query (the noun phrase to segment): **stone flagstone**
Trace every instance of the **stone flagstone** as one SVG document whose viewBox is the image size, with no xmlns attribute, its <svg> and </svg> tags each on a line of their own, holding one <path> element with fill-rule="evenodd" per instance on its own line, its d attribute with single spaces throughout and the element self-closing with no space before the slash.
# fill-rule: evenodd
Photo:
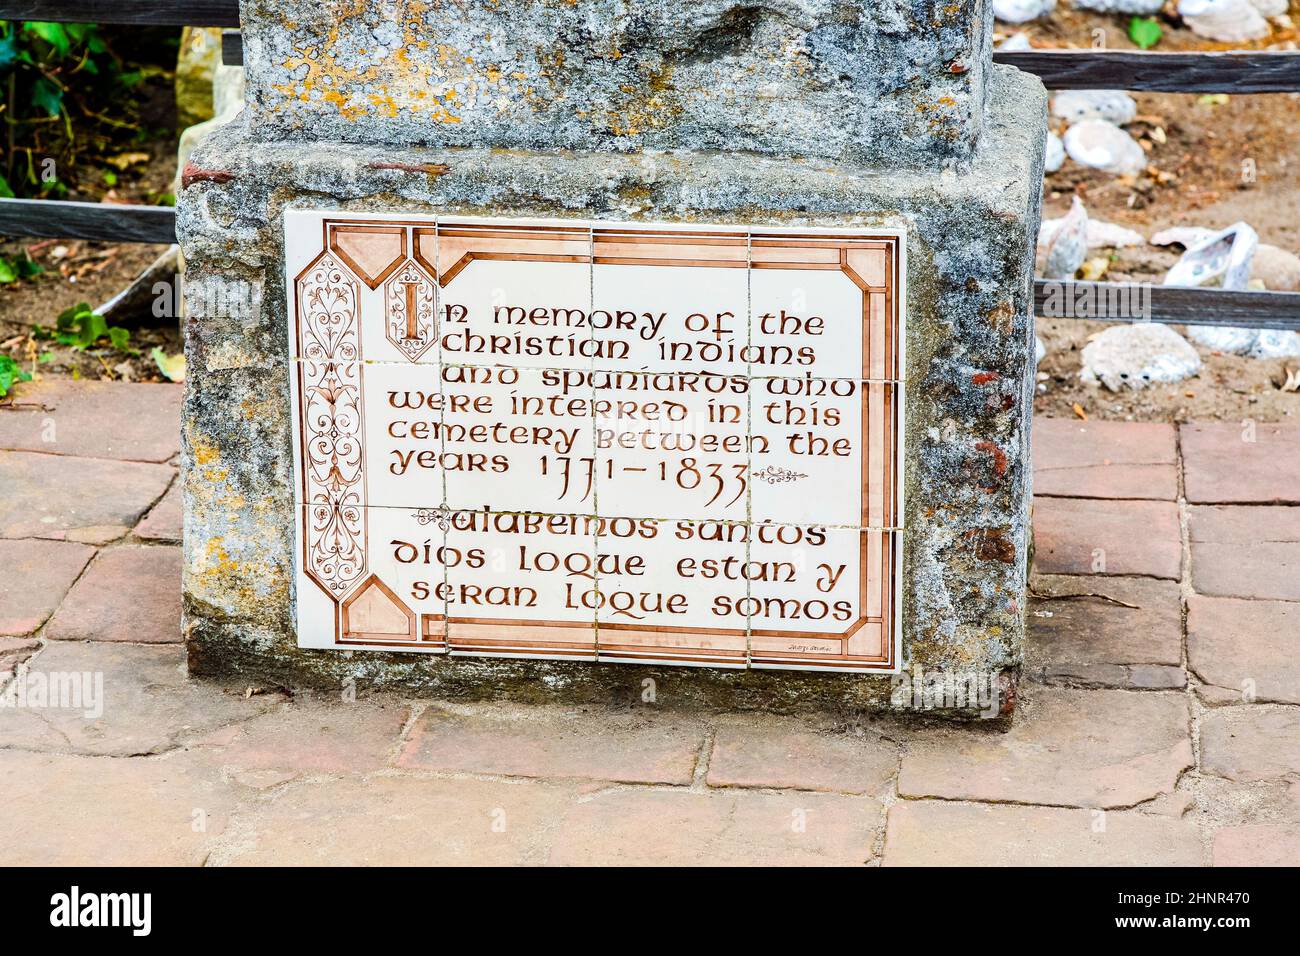
<svg viewBox="0 0 1300 956">
<path fill-rule="evenodd" d="M 182 537 L 182 516 L 181 491 L 179 482 L 174 482 L 163 497 L 146 515 L 135 528 L 134 533 L 140 539 L 172 542 L 179 542 Z"/>
<path fill-rule="evenodd" d="M 1188 600 L 1187 642 L 1190 667 L 1203 682 L 1259 701 L 1300 704 L 1300 603 L 1216 598 L 1194 595 Z"/>
<path fill-rule="evenodd" d="M 251 717 L 276 704 L 281 699 L 275 694 L 258 695 L 247 699 L 235 692 L 185 678 L 183 651 L 177 647 L 51 642 L 29 664 L 28 681 L 50 680 L 53 675 L 75 680 L 84 689 L 83 677 L 88 675 L 91 695 L 62 699 L 81 706 L 48 707 L 24 706 L 0 708 L 0 747 L 67 753 L 124 756 L 159 753 L 177 745 L 180 740 Z M 102 686 L 102 713 L 92 699 L 96 686 Z"/>
<path fill-rule="evenodd" d="M 0 582 L 0 635 L 25 635 L 36 631 L 59 605 L 64 596 L 95 553 L 93 548 L 75 543 L 29 539 L 25 540 L 0 540 L 0 568 L 4 569 Z"/>
<path fill-rule="evenodd" d="M 1131 806 L 1172 791 L 1181 773 L 1193 764 L 1187 700 L 1179 693 L 1036 688 L 1030 706 L 1021 712 L 1008 732 L 982 732 L 970 727 L 918 731 L 904 754 L 898 791 L 902 796 L 1106 808 Z"/>
<path fill-rule="evenodd" d="M 1178 508 L 1174 502 L 1152 501 L 1111 501 L 1045 497 L 1034 499 L 1034 568 L 1042 574 L 1075 574 L 1142 575 L 1177 580 L 1180 573 L 1181 550 Z"/>
<path fill-rule="evenodd" d="M 533 708 L 521 714 L 499 705 L 458 713 L 432 705 L 420 716 L 397 762 L 402 768 L 528 777 L 572 778 L 630 782 L 687 784 L 691 781 L 704 739 L 704 728 L 690 717 L 677 713 L 659 718 L 647 714 L 603 711 L 571 711 L 561 708 Z"/>
<path fill-rule="evenodd" d="M 1090 498 L 1175 500 L 1177 496 L 1177 452 L 1173 426 L 1166 424 L 1093 421 L 1083 422 L 1071 419 L 1052 419 L 1037 417 L 1033 426 L 1033 478 L 1035 495 Z"/>
<path fill-rule="evenodd" d="M 1216 832 L 1213 841 L 1213 865 L 1220 866 L 1295 867 L 1300 859 L 1300 824 L 1283 825 L 1254 824 L 1223 828 Z"/>
<path fill-rule="evenodd" d="M 347 777 L 291 784 L 264 797 L 236 816 L 227 837 L 213 853 L 209 865 L 272 866 L 382 866 L 514 865 L 543 862 L 549 828 L 564 806 L 575 798 L 569 788 L 533 781 L 491 781 L 374 775 L 365 778 Z"/>
<path fill-rule="evenodd" d="M 1300 777 L 1300 708 L 1266 705 L 1240 705 L 1217 708 L 1203 714 L 1200 722 L 1201 734 L 1200 762 L 1204 773 L 1239 781 L 1249 781 Z"/>
<path fill-rule="evenodd" d="M 1105 811 L 906 800 L 895 803 L 890 810 L 883 857 L 884 866 L 954 866 L 977 867 L 1016 866 L 1199 866 L 1202 861 L 1201 839 L 1195 827 L 1186 821 L 1131 811 Z"/>
<path fill-rule="evenodd" d="M 148 462 L 166 462 L 180 452 L 179 418 L 183 390 L 181 386 L 53 379 L 26 384 L 13 405 L 0 410 L 0 449 L 28 451 L 60 455 Z"/>
<path fill-rule="evenodd" d="M 216 772 L 180 754 L 152 760 L 52 755 L 0 749 L 0 775 L 4 780 L 4 812 L 0 814 L 0 864 L 7 866 L 201 866 L 214 842 L 222 833 L 238 797 Z"/>
<path fill-rule="evenodd" d="M 166 490 L 176 471 L 165 465 L 71 458 L 67 456 L 18 452 L 0 452 L 0 486 L 5 492 L 0 498 L 0 537 L 64 539 L 99 544 L 122 537 Z"/>
<path fill-rule="evenodd" d="M 880 794 L 898 770 L 898 744 L 878 738 L 865 739 L 756 723 L 737 724 L 719 727 L 710 757 L 707 784 L 716 787 L 729 786 L 813 790 L 857 794 Z"/>
<path fill-rule="evenodd" d="M 567 865 L 655 865 L 659 866 L 720 865 L 852 865 L 870 862 L 882 814 L 881 805 L 873 799 L 816 793 L 777 793 L 737 790 L 699 792 L 684 790 L 627 788 L 602 792 L 573 803 L 555 829 L 548 863 Z"/>
<path fill-rule="evenodd" d="M 1300 601 L 1300 507 L 1238 506 L 1198 506 L 1190 509 L 1189 519 L 1192 586 L 1198 593 L 1213 596 Z"/>
<path fill-rule="evenodd" d="M 195 741 L 211 761 L 235 772 L 281 771 L 319 773 L 366 773 L 388 766 L 410 712 L 410 707 L 395 701 L 367 699 L 358 703 L 347 703 L 337 699 L 316 700 L 300 698 L 248 720 L 208 733 Z"/>
<path fill-rule="evenodd" d="M 146 643 L 171 643 L 180 641 L 180 585 L 181 561 L 179 548 L 168 546 L 123 546 L 102 551 L 74 587 L 45 630 L 44 636 L 52 640 L 116 641 Z"/>
<path fill-rule="evenodd" d="M 1181 424 L 1180 436 L 1184 462 L 1184 478 L 1187 500 L 1193 503 L 1300 504 L 1300 425 L 1257 423 L 1249 430 L 1239 423 L 1207 423 Z"/>
<path fill-rule="evenodd" d="M 1027 662 L 1031 673 L 1047 679 L 1090 685 L 1149 688 L 1175 688 L 1186 684 L 1182 666 L 1182 612 L 1178 583 L 1144 578 L 1038 575 L 1031 580 L 1034 598 L 1030 606 Z"/>
</svg>

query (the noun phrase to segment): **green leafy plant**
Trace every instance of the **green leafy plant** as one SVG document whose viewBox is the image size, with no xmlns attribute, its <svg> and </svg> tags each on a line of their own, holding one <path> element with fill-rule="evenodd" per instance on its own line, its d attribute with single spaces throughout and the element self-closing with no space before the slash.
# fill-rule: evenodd
<svg viewBox="0 0 1300 956">
<path fill-rule="evenodd" d="M 6 398 L 16 383 L 30 381 L 32 376 L 22 369 L 20 365 L 11 357 L 7 355 L 0 355 L 0 398 Z"/>
<path fill-rule="evenodd" d="M 25 253 L 12 259 L 0 255 L 0 284 L 11 284 L 21 279 L 28 278 L 41 274 L 45 270 L 42 266 L 35 262 Z"/>
<path fill-rule="evenodd" d="M 131 354 L 139 354 L 129 348 L 130 333 L 127 329 L 117 326 L 109 326 L 105 317 L 95 312 L 88 304 L 84 302 L 65 310 L 58 317 L 53 330 L 37 325 L 33 331 L 34 338 L 50 339 L 79 351 L 91 348 L 106 338 L 111 349 Z"/>
<path fill-rule="evenodd" d="M 159 347 L 155 346 L 150 354 L 162 375 L 170 381 L 175 382 L 184 382 L 186 369 L 186 360 L 183 353 L 169 356 Z"/>
<path fill-rule="evenodd" d="M 92 141 L 103 140 L 102 130 L 137 129 L 129 115 L 136 107 L 124 93 L 141 79 L 140 70 L 126 70 L 96 25 L 0 20 L 0 110 L 8 132 L 0 141 L 4 161 L 0 165 L 0 196 L 62 196 L 70 190 L 63 170 L 73 169 L 78 130 Z"/>
<path fill-rule="evenodd" d="M 1128 31 L 1129 39 L 1142 50 L 1153 48 L 1161 40 L 1163 33 L 1161 26 L 1153 17 L 1138 18 L 1134 16 L 1130 21 Z"/>
</svg>

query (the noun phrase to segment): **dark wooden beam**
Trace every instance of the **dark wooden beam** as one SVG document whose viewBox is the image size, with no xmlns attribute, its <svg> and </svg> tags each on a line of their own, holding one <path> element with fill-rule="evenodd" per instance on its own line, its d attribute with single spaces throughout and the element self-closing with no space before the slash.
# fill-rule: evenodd
<svg viewBox="0 0 1300 956">
<path fill-rule="evenodd" d="M 1049 89 L 1111 89 L 1133 91 L 1246 94 L 1300 91 L 1300 52 L 1215 52 L 1169 53 L 1085 49 L 1075 50 L 994 51 L 994 62 L 1012 65 L 1039 76 Z"/>
<path fill-rule="evenodd" d="M 239 0 L 0 0 L 0 19 L 109 24 L 130 24 L 146 26 L 194 26 L 219 27 L 239 25 Z"/>
<path fill-rule="evenodd" d="M 1188 288 L 1088 282 L 1060 282 L 1037 280 L 1035 284 L 1036 315 L 1045 318 L 1068 318 L 1103 321 L 1141 322 L 1146 321 L 1185 325 L 1226 326 L 1249 328 L 1300 331 L 1300 293 L 1228 291 L 1210 288 Z"/>
<path fill-rule="evenodd" d="M 170 244 L 175 242 L 175 209 L 168 207 L 137 206 L 45 200 L 0 199 L 0 236 L 83 239 L 111 242 L 130 242 Z"/>
</svg>

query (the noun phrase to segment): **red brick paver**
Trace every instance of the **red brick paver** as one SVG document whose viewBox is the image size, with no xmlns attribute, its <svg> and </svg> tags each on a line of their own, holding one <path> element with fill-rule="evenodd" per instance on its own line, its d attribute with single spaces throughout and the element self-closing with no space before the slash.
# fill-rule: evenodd
<svg viewBox="0 0 1300 956">
<path fill-rule="evenodd" d="M 689 784 L 705 738 L 702 725 L 680 714 L 657 719 L 651 716 L 613 712 L 572 712 L 557 708 L 537 708 L 520 715 L 505 707 L 485 710 L 479 715 L 464 716 L 432 706 L 421 715 L 399 760 L 400 767 L 415 769 L 531 777 L 575 778 L 610 781 Z M 601 740 L 601 746 L 592 746 L 593 740 Z"/>
<path fill-rule="evenodd" d="M 1300 508 L 1259 506 L 1198 506 L 1190 509 L 1189 524 L 1192 585 L 1198 593 L 1215 596 L 1300 601 Z"/>
<path fill-rule="evenodd" d="M 1178 583 L 1144 578 L 1038 575 L 1031 579 L 1035 597 L 1028 620 L 1028 657 L 1031 669 L 1049 680 L 1101 686 L 1145 688 L 1176 688 L 1186 684 L 1182 663 L 1182 606 Z"/>
<path fill-rule="evenodd" d="M 4 569 L 0 582 L 0 635 L 27 635 L 37 630 L 55 610 L 94 554 L 94 548 L 70 542 L 32 540 L 0 540 L 0 568 Z"/>
<path fill-rule="evenodd" d="M 135 528 L 134 534 L 140 539 L 164 542 L 180 542 L 182 537 L 182 510 L 180 484 L 178 479 L 163 497 L 146 515 Z"/>
<path fill-rule="evenodd" d="M 1186 427 L 1177 446 L 1168 425 L 1036 422 L 1035 563 L 1026 661 L 1013 726 L 939 726 L 853 713 L 789 716 L 678 711 L 670 707 L 531 706 L 261 693 L 186 679 L 182 647 L 147 644 L 178 639 L 178 548 L 181 522 L 175 473 L 176 389 L 61 385 L 22 390 L 54 408 L 56 449 L 36 430 L 46 409 L 0 413 L 0 640 L 0 685 L 42 674 L 65 694 L 72 678 L 102 681 L 102 699 L 0 709 L 0 777 L 10 782 L 0 823 L 0 864 L 544 864 L 961 864 L 1216 865 L 1290 863 L 1300 851 L 1300 664 L 1299 592 L 1300 507 L 1255 502 L 1295 502 L 1292 431 L 1259 425 L 1256 444 L 1242 443 L 1236 426 Z M 107 435 L 88 427 L 96 415 L 139 418 Z M 1221 463 L 1242 473 L 1238 484 L 1222 478 Z"/>
<path fill-rule="evenodd" d="M 813 790 L 858 794 L 880 794 L 897 772 L 899 757 L 897 744 L 877 738 L 865 739 L 807 731 L 800 731 L 747 722 L 742 725 L 728 725 L 719 729 L 713 747 L 707 779 L 708 785 Z"/>
<path fill-rule="evenodd" d="M 58 455 L 0 451 L 0 529 L 0 538 L 39 538 L 71 540 L 100 544 L 120 538 L 131 529 L 150 506 L 161 497 L 175 476 L 175 469 L 166 465 L 79 458 Z"/>
<path fill-rule="evenodd" d="M 1049 497 L 1034 499 L 1034 567 L 1042 574 L 1071 574 L 1142 575 L 1177 580 L 1180 574 L 1181 552 L 1178 506 L 1174 502 L 1152 501 L 1120 501 Z"/>
<path fill-rule="evenodd" d="M 1084 422 L 1075 420 L 1039 418 L 1035 420 L 1033 430 L 1033 486 L 1035 495 L 1086 498 L 1176 500 L 1178 484 L 1175 432 L 1172 425 L 1153 423 Z"/>
<path fill-rule="evenodd" d="M 1187 501 L 1194 503 L 1271 503 L 1300 504 L 1300 425 L 1260 423 L 1203 423 L 1180 426 Z"/>
<path fill-rule="evenodd" d="M 28 451 L 60 455 L 159 463 L 168 461 L 180 452 L 178 420 L 183 391 L 181 386 L 50 380 L 23 385 L 10 407 L 0 408 L 0 449 Z"/>
<path fill-rule="evenodd" d="M 44 632 L 44 636 L 53 640 L 78 640 L 153 643 L 175 643 L 180 641 L 181 598 L 180 593 L 181 559 L 179 548 L 168 546 L 123 546 L 101 552 L 73 589 Z"/>
<path fill-rule="evenodd" d="M 1105 812 L 1071 809 L 952 803 L 937 801 L 901 801 L 890 809 L 883 863 L 887 866 L 1198 866 L 1202 861 L 1200 838 L 1196 828 L 1188 822 L 1131 811 Z"/>
<path fill-rule="evenodd" d="M 1203 682 L 1235 692 L 1244 699 L 1300 704 L 1300 603 L 1203 597 L 1196 594 L 1188 600 L 1187 643 L 1190 666 Z"/>
</svg>

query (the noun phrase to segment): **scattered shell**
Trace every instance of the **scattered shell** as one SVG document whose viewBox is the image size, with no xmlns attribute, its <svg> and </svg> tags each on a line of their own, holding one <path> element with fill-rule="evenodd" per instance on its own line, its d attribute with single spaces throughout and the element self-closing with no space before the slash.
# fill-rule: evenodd
<svg viewBox="0 0 1300 956">
<path fill-rule="evenodd" d="M 1250 273 L 1250 281 L 1261 281 L 1264 288 L 1270 291 L 1300 291 L 1300 256 L 1270 244 L 1260 243 L 1256 249 Z M 1157 233 L 1151 237 L 1150 242 L 1159 246 L 1180 245 L 1189 248 L 1215 234 L 1215 230 L 1201 227 L 1173 227 Z M 1044 228 L 1057 219 L 1043 222 Z"/>
<path fill-rule="evenodd" d="M 1143 171 L 1147 166 L 1146 154 L 1138 143 L 1126 132 L 1115 125 L 1103 120 L 1085 120 L 1070 126 L 1062 140 L 1069 157 L 1084 165 L 1118 175 L 1135 175 Z"/>
<path fill-rule="evenodd" d="M 1260 359 L 1282 358 L 1300 356 L 1300 335 L 1292 331 L 1247 329 L 1232 327 L 1202 326 L 1188 326 L 1188 337 L 1209 349 L 1216 351 Z"/>
<path fill-rule="evenodd" d="M 1037 336 L 1035 336 L 1035 363 L 1036 365 L 1040 364 L 1046 354 L 1046 349 L 1041 339 Z"/>
<path fill-rule="evenodd" d="M 1252 4 L 1260 13 L 1266 17 L 1271 17 L 1280 16 L 1286 14 L 1288 10 L 1288 0 L 1249 0 Z"/>
<path fill-rule="evenodd" d="M 1189 247 L 1165 276 L 1164 286 L 1202 286 L 1213 283 L 1225 289 L 1240 290 L 1246 288 L 1258 240 L 1255 230 L 1244 222 L 1239 222 L 1227 228 L 1212 234 Z"/>
<path fill-rule="evenodd" d="M 1051 114 L 1072 124 L 1087 119 L 1099 119 L 1120 125 L 1131 122 L 1137 116 L 1137 103 L 1131 96 L 1121 91 L 1093 90 L 1073 90 L 1057 93 L 1052 102 Z"/>
<path fill-rule="evenodd" d="M 1270 33 L 1269 25 L 1260 12 L 1249 0 L 1179 0 L 1177 11 L 1191 30 L 1198 35 L 1213 40 L 1223 42 L 1235 42 L 1256 39 L 1266 36 Z"/>
<path fill-rule="evenodd" d="M 1202 364 L 1199 355 L 1189 343 L 1166 325 L 1152 323 L 1110 326 L 1095 338 L 1083 349 L 1081 379 L 1088 384 L 1101 384 L 1115 393 L 1125 388 L 1140 389 L 1150 384 L 1177 382 L 1197 374 Z"/>
<path fill-rule="evenodd" d="M 1056 0 L 994 0 L 992 5 L 995 18 L 1000 21 L 1012 23 L 1024 23 L 1050 13 L 1056 8 Z"/>
<path fill-rule="evenodd" d="M 1100 248 L 1126 248 L 1144 245 L 1147 241 L 1141 234 L 1120 225 L 1100 220 L 1089 218 L 1087 226 L 1087 245 L 1089 249 Z M 1055 235 L 1064 220 L 1062 217 L 1043 220 L 1037 241 L 1040 246 L 1047 244 Z"/>
<path fill-rule="evenodd" d="M 1086 210 L 1078 196 L 1073 199 L 1071 210 L 1063 219 L 1051 240 L 1046 245 L 1044 261 L 1044 277 L 1048 279 L 1071 280 L 1084 261 L 1087 249 L 1087 230 L 1088 222 Z"/>
<path fill-rule="evenodd" d="M 1047 136 L 1045 156 L 1045 173 L 1054 173 L 1062 167 L 1065 159 L 1065 151 L 1061 138 L 1054 132 L 1049 131 Z"/>
<path fill-rule="evenodd" d="M 1186 248 L 1194 245 L 1214 234 L 1215 230 L 1202 227 L 1172 227 L 1154 234 L 1149 240 L 1151 244 L 1159 246 L 1182 245 Z"/>
<path fill-rule="evenodd" d="M 1027 51 L 1033 49 L 1028 36 L 1024 31 L 1018 32 L 1001 42 L 997 47 L 998 50 L 1010 52 Z"/>
</svg>

